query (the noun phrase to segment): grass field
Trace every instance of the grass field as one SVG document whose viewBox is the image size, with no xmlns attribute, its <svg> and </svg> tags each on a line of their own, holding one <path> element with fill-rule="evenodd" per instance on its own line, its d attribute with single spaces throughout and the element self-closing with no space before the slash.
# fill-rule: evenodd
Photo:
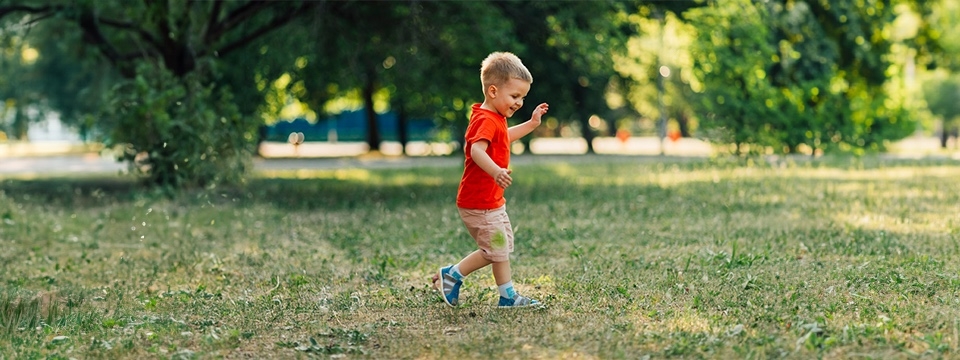
<svg viewBox="0 0 960 360">
<path fill-rule="evenodd" d="M 122 180 L 100 178 L 0 181 L 0 359 L 59 358 L 588 358 L 863 358 L 960 357 L 960 162 L 836 158 L 756 163 L 751 161 L 673 160 L 659 164 L 655 158 L 592 157 L 581 160 L 515 167 L 514 184 L 507 192 L 509 213 L 515 227 L 514 280 L 520 292 L 546 302 L 539 310 L 497 310 L 495 287 L 489 267 L 468 277 L 457 310 L 446 307 L 427 282 L 438 267 L 456 261 L 475 247 L 459 220 L 454 201 L 460 170 L 452 166 L 390 171 L 357 169 L 263 173 L 243 188 L 192 192 L 171 200 Z"/>
</svg>

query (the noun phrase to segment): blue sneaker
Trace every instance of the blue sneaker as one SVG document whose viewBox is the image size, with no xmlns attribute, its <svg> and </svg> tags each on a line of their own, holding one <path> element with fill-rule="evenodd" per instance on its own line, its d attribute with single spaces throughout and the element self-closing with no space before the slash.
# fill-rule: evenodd
<svg viewBox="0 0 960 360">
<path fill-rule="evenodd" d="M 440 289 L 441 296 L 446 304 L 452 307 L 457 307 L 459 300 L 459 292 L 462 281 L 455 278 L 451 273 L 452 265 L 440 269 L 438 274 L 440 282 L 439 291 Z"/>
<path fill-rule="evenodd" d="M 502 297 L 502 295 L 499 299 L 498 308 L 513 308 L 532 307 L 542 305 L 539 301 L 528 298 L 520 295 L 516 295 L 513 299 Z"/>
</svg>

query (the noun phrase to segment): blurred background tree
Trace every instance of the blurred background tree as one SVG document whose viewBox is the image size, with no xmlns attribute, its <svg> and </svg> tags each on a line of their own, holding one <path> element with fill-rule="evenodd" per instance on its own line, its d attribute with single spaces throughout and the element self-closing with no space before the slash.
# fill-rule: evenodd
<svg viewBox="0 0 960 360">
<path fill-rule="evenodd" d="M 950 137 L 957 138 L 960 125 L 960 74 L 953 74 L 949 75 L 941 73 L 939 78 L 933 77 L 925 82 L 924 95 L 926 101 L 930 112 L 937 117 L 940 123 L 939 132 L 940 143 L 941 147 L 946 148 Z"/>
<path fill-rule="evenodd" d="M 236 105 L 223 103 L 233 97 L 229 89 L 218 85 L 218 59 L 244 48 L 252 41 L 290 22 L 322 3 L 309 1 L 183 2 L 154 1 L 134 2 L 115 0 L 58 1 L 4 0 L 0 5 L 0 17 L 6 38 L 37 44 L 33 48 L 49 50 L 36 56 L 44 59 L 36 69 L 39 75 L 24 88 L 42 88 L 45 102 L 40 108 L 60 111 L 68 116 L 86 112 L 86 125 L 98 127 L 105 143 L 123 146 L 120 160 L 129 162 L 133 169 L 143 173 L 148 183 L 167 187 L 204 186 L 238 178 L 245 170 L 255 143 L 257 121 L 241 117 L 232 110 Z M 99 79 L 80 91 L 69 93 L 72 82 L 83 83 L 89 77 Z M 112 74 L 103 77 L 98 64 L 111 64 Z M 69 55 L 65 61 L 57 60 L 55 55 Z M 88 96 L 71 98 L 86 91 Z M 69 85 L 58 89 L 57 82 Z M 210 167 L 224 172 L 209 171 Z"/>
<path fill-rule="evenodd" d="M 772 35 L 767 24 L 770 16 L 765 7 L 756 5 L 748 1 L 725 1 L 713 6 L 693 10 L 687 15 L 697 32 L 691 51 L 695 75 L 702 84 L 702 89 L 696 89 L 700 102 L 695 104 L 702 117 L 701 123 L 710 138 L 720 142 L 733 144 L 735 153 L 749 152 L 749 145 L 767 146 L 776 144 L 775 134 L 771 130 L 776 124 L 773 119 L 775 89 L 766 78 L 769 61 L 774 58 L 775 48 L 771 43 Z"/>
<path fill-rule="evenodd" d="M 725 1 L 687 14 L 698 33 L 694 47 L 694 68 L 703 87 L 698 104 L 704 127 L 714 131 L 717 140 L 758 145 L 759 151 L 793 153 L 805 149 L 812 153 L 835 150 L 860 152 L 882 150 L 887 142 L 904 138 L 916 130 L 914 110 L 906 93 L 905 72 L 913 64 L 900 60 L 906 52 L 916 51 L 903 36 L 897 36 L 893 23 L 921 1 L 869 1 L 859 4 L 812 1 L 772 1 L 761 3 L 746 1 Z M 746 56 L 747 61 L 734 60 Z M 917 29 L 923 19 L 917 19 Z"/>
<path fill-rule="evenodd" d="M 924 99 L 930 112 L 938 124 L 934 126 L 938 132 L 941 147 L 946 148 L 950 137 L 957 139 L 960 128 L 960 37 L 951 35 L 960 33 L 960 2 L 952 1 L 930 1 L 921 3 L 916 8 L 918 12 L 925 15 L 930 20 L 924 22 L 919 34 L 913 42 L 918 43 L 919 57 L 930 65 L 931 70 L 922 76 L 920 80 Z"/>
<path fill-rule="evenodd" d="M 546 2 L 540 1 L 291 1 L 127 2 L 119 0 L 0 0 L 0 96 L 4 101 L 0 116 L 5 133 L 26 137 L 26 125 L 54 112 L 92 139 L 125 148 L 120 158 L 144 173 L 147 182 L 170 187 L 205 186 L 241 179 L 263 125 L 299 117 L 315 122 L 347 110 L 364 109 L 367 147 L 375 151 L 383 144 L 376 118 L 388 110 L 398 114 L 397 140 L 405 144 L 408 118 L 433 118 L 436 140 L 461 141 L 471 104 L 482 101 L 478 73 L 479 63 L 490 51 L 516 52 L 534 74 L 535 82 L 526 104 L 551 102 L 551 111 L 538 136 L 583 136 L 590 152 L 594 137 L 614 134 L 619 128 L 642 134 L 672 132 L 705 138 L 738 152 L 817 153 L 827 151 L 881 151 L 887 143 L 928 127 L 925 119 L 942 118 L 946 127 L 954 117 L 946 105 L 957 103 L 943 90 L 959 67 L 960 42 L 949 35 L 957 32 L 957 3 L 947 0 L 863 0 L 861 4 L 815 0 L 645 1 Z M 521 112 L 514 121 L 524 121 L 529 112 Z"/>
</svg>

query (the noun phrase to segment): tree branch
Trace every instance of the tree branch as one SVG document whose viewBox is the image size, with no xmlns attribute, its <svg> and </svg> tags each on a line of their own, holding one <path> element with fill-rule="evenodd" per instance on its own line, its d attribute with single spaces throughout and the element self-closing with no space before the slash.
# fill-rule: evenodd
<svg viewBox="0 0 960 360">
<path fill-rule="evenodd" d="M 24 5 L 11 5 L 7 6 L 0 6 L 0 19 L 10 14 L 18 12 L 24 12 L 30 14 L 42 14 L 67 9 L 67 7 L 62 5 L 55 5 L 39 6 L 35 7 Z"/>
<path fill-rule="evenodd" d="M 298 7 L 287 11 L 277 16 L 268 23 L 216 50 L 214 50 L 218 56 L 223 56 L 276 29 L 281 27 L 300 15 L 304 13 L 304 11 L 314 7 L 320 6 L 324 2 L 320 1 L 309 1 L 302 4 Z"/>
<path fill-rule="evenodd" d="M 209 19 L 202 35 L 205 43 L 209 43 L 209 35 L 217 25 L 219 18 L 219 16 L 223 2 L 219 1 L 214 1 L 212 7 L 210 14 Z"/>
<path fill-rule="evenodd" d="M 32 25 L 51 17 L 55 15 L 56 15 L 56 13 L 52 11 L 50 12 L 43 13 L 29 20 L 26 24 L 27 26 Z"/>
<path fill-rule="evenodd" d="M 80 16 L 78 20 L 78 24 L 84 34 L 84 39 L 98 48 L 103 56 L 105 56 L 110 63 L 114 65 L 123 76 L 130 77 L 134 75 L 132 67 L 124 62 L 144 56 L 142 53 L 133 53 L 121 55 L 111 42 L 103 35 L 98 25 L 98 20 L 91 11 L 84 11 Z"/>
<path fill-rule="evenodd" d="M 219 56 L 223 56 L 239 48 L 255 39 L 268 33 L 282 26 L 292 18 L 295 17 L 295 11 L 290 11 L 277 17 L 270 22 L 230 43 L 214 51 Z"/>
<path fill-rule="evenodd" d="M 143 28 L 139 27 L 132 23 L 119 21 L 110 19 L 98 19 L 98 23 L 120 29 L 130 30 L 136 33 L 144 40 L 154 47 L 155 49 L 160 50 L 161 48 L 159 43 L 155 37 Z"/>
<path fill-rule="evenodd" d="M 89 42 L 97 46 L 106 57 L 112 62 L 118 58 L 119 58 L 119 53 L 116 49 L 103 34 L 100 30 L 94 15 L 90 12 L 85 12 L 79 17 L 78 24 L 85 35 L 84 38 Z"/>
<path fill-rule="evenodd" d="M 245 20 L 255 15 L 261 11 L 276 3 L 268 1 L 255 0 L 249 2 L 238 8 L 230 12 L 223 21 L 213 23 L 210 27 L 211 31 L 206 34 L 205 41 L 208 45 L 218 40 L 225 34 L 240 24 Z"/>
</svg>

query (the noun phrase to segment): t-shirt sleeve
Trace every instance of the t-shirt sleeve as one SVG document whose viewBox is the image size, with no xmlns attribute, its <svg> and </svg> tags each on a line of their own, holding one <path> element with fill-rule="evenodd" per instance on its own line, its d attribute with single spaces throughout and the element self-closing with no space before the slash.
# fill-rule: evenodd
<svg viewBox="0 0 960 360">
<path fill-rule="evenodd" d="M 476 131 L 466 140 L 468 144 L 472 144 L 480 140 L 485 140 L 491 143 L 494 138 L 496 131 L 496 127 L 490 118 L 482 117 L 477 119 L 479 121 L 477 125 Z"/>
</svg>

